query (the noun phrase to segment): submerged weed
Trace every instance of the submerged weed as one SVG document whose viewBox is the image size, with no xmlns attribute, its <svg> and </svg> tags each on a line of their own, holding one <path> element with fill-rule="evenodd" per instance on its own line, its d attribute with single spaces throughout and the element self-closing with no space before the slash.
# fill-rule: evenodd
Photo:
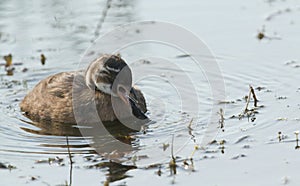
<svg viewBox="0 0 300 186">
<path fill-rule="evenodd" d="M 299 143 L 299 137 L 298 137 L 299 135 L 299 131 L 295 131 L 294 133 L 296 136 L 296 144 L 295 149 L 299 149 L 300 148 Z"/>
</svg>

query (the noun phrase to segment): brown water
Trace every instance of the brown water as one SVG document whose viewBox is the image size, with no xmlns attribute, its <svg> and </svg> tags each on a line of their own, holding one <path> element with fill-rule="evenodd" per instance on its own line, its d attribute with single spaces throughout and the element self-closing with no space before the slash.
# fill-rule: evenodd
<svg viewBox="0 0 300 186">
<path fill-rule="evenodd" d="M 0 66 L 0 142 L 0 162 L 6 165 L 10 164 L 17 167 L 11 170 L 0 169 L 1 180 L 0 185 L 58 185 L 72 182 L 72 185 L 103 185 L 106 180 L 111 181 L 111 185 L 168 185 L 174 183 L 178 185 L 242 185 L 296 185 L 300 181 L 298 176 L 299 150 L 295 150 L 296 141 L 294 131 L 300 130 L 300 84 L 299 23 L 300 5 L 298 1 L 264 1 L 242 2 L 234 0 L 221 3 L 216 1 L 114 1 L 78 0 L 43 2 L 34 0 L 25 2 L 13 1 L 0 1 L 0 56 L 12 54 L 14 63 L 23 63 L 15 66 L 14 76 L 7 76 L 3 66 Z M 74 70 L 87 65 L 80 63 L 82 56 L 93 40 L 119 25 L 140 20 L 160 20 L 178 24 L 191 31 L 206 43 L 215 56 L 222 72 L 226 88 L 226 98 L 217 106 L 225 111 L 224 133 L 220 129 L 215 137 L 217 143 L 203 147 L 193 153 L 195 146 L 200 146 L 206 127 L 211 115 L 212 104 L 211 91 L 204 72 L 191 66 L 191 58 L 179 56 L 182 52 L 162 44 L 148 43 L 125 48 L 120 52 L 131 66 L 136 75 L 143 69 L 150 69 L 158 72 L 158 76 L 149 76 L 135 82 L 144 92 L 148 105 L 148 115 L 154 122 L 150 124 L 145 135 L 141 132 L 133 133 L 132 150 L 121 155 L 117 154 L 114 160 L 124 165 L 137 166 L 137 168 L 102 164 L 99 169 L 90 166 L 100 162 L 107 162 L 106 158 L 95 154 L 94 149 L 88 145 L 95 140 L 92 136 L 87 139 L 80 137 L 78 129 L 68 126 L 51 126 L 34 124 L 21 114 L 18 105 L 26 93 L 42 79 L 57 72 Z M 230 117 L 242 112 L 246 104 L 243 96 L 248 95 L 250 83 L 255 89 L 258 98 L 260 107 L 254 117 L 239 119 Z M 170 175 L 171 145 L 173 136 L 174 155 L 178 166 L 176 174 Z M 191 96 L 181 100 L 175 87 L 167 81 L 170 77 L 180 84 L 185 94 Z M 182 72 L 178 71 L 178 66 L 186 71 L 193 80 L 193 86 L 197 92 L 196 98 L 194 92 L 182 77 Z M 65 134 L 68 134 L 74 163 L 71 171 Z M 191 103 L 197 102 L 197 115 L 191 110 L 182 109 L 182 103 Z M 42 53 L 47 57 L 46 64 L 41 66 L 40 57 Z M 171 61 L 176 67 L 160 65 L 166 60 Z M 263 30 L 265 38 L 259 40 L 256 35 Z M 282 133 L 284 139 L 278 143 L 278 132 Z M 49 165 L 48 159 L 58 157 L 64 161 L 52 160 Z M 139 59 L 147 59 L 151 63 L 145 63 Z M 226 141 L 225 145 L 220 144 L 221 139 Z M 192 119 L 191 130 L 187 127 Z M 109 9 L 105 8 L 107 3 L 111 4 Z M 157 163 L 161 166 L 148 167 Z M 252 99 L 248 107 L 253 107 Z M 192 155 L 193 167 L 189 159 Z M 193 57 L 202 54 L 189 54 Z M 22 72 L 25 67 L 28 71 Z"/>
</svg>

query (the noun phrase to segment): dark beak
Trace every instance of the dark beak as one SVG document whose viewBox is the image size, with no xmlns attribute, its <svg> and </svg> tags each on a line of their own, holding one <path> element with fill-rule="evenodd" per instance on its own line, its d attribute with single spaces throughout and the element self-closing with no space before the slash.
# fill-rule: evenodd
<svg viewBox="0 0 300 186">
<path fill-rule="evenodd" d="M 133 100 L 134 99 L 129 99 L 130 104 L 132 109 L 132 114 L 139 119 L 144 120 L 149 118 L 138 108 L 136 104 Z"/>
<path fill-rule="evenodd" d="M 148 117 L 140 110 L 136 104 L 138 102 L 135 99 L 129 96 L 131 92 L 135 98 L 136 96 L 135 92 L 133 88 L 131 88 L 130 92 L 126 90 L 128 89 L 122 85 L 119 85 L 118 88 L 118 95 L 122 101 L 126 104 L 131 106 L 132 112 L 133 115 L 137 118 L 143 120 L 148 119 Z"/>
</svg>

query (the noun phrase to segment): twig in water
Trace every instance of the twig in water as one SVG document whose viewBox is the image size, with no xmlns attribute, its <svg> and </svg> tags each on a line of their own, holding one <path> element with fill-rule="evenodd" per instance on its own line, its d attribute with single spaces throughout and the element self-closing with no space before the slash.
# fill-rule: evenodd
<svg viewBox="0 0 300 186">
<path fill-rule="evenodd" d="M 217 113 L 221 116 L 220 117 L 219 121 L 220 127 L 224 133 L 225 130 L 224 129 L 224 119 L 225 121 L 224 116 L 224 112 L 222 108 L 219 109 L 221 110 Z"/>
<path fill-rule="evenodd" d="M 299 149 L 300 148 L 299 144 L 299 140 L 298 135 L 299 135 L 299 131 L 296 131 L 294 132 L 296 136 L 296 144 L 295 149 Z"/>
<path fill-rule="evenodd" d="M 254 107 L 257 107 L 257 104 L 258 100 L 256 96 L 255 92 L 252 86 L 250 84 L 250 90 L 252 94 L 254 101 Z"/>
<path fill-rule="evenodd" d="M 262 30 L 258 31 L 258 32 L 257 36 L 256 36 L 258 40 L 266 39 L 273 40 L 281 40 L 281 37 L 274 35 L 276 36 L 270 36 L 266 35 L 265 31 L 265 27 L 263 26 Z"/>
<path fill-rule="evenodd" d="M 192 126 L 191 128 L 193 122 L 193 118 L 192 118 L 188 126 L 188 129 L 192 130 Z"/>
<path fill-rule="evenodd" d="M 171 152 L 171 158 L 172 158 L 169 164 L 170 170 L 171 175 L 175 175 L 177 173 L 176 168 L 177 164 L 176 166 L 176 162 L 173 152 L 173 148 L 174 144 L 173 146 L 174 142 L 174 133 L 172 137 Z"/>
<path fill-rule="evenodd" d="M 246 116 L 248 117 L 248 121 L 251 117 L 251 121 L 254 122 L 256 118 L 255 117 L 256 112 L 257 114 L 256 107 L 257 109 L 257 104 L 258 100 L 255 94 L 253 87 L 250 84 L 249 86 L 249 90 L 250 88 L 249 93 L 246 101 L 246 105 L 245 108 L 242 112 L 242 113 L 239 114 L 239 119 L 241 119 Z M 248 109 L 251 98 L 252 95 L 254 102 L 254 107 L 256 108 Z"/>
<path fill-rule="evenodd" d="M 189 164 L 188 160 L 184 160 L 183 162 L 184 168 L 193 172 L 195 171 L 194 167 L 194 163 L 192 158 L 189 159 L 190 163 Z"/>
<path fill-rule="evenodd" d="M 195 135 L 193 135 L 192 131 L 193 131 L 192 127 L 193 119 L 194 118 L 192 118 L 188 126 L 187 127 L 189 131 L 188 132 L 191 137 L 191 138 L 194 142 L 195 144 L 196 142 Z"/>
<path fill-rule="evenodd" d="M 2 58 L 6 61 L 5 68 L 12 66 L 12 55 L 10 54 L 6 55 Z"/>
<path fill-rule="evenodd" d="M 174 143 L 174 133 L 172 136 L 171 150 L 171 155 L 172 159 L 175 159 L 174 155 L 173 151 L 174 153 L 173 149 Z"/>
<path fill-rule="evenodd" d="M 227 142 L 224 140 L 222 140 L 219 142 L 221 146 L 220 149 L 221 147 L 221 153 L 224 154 L 225 152 L 225 146 L 223 145 Z"/>
<path fill-rule="evenodd" d="M 100 32 L 102 28 L 102 26 L 107 16 L 108 11 L 111 7 L 112 0 L 107 0 L 106 2 L 106 6 L 103 11 L 102 14 L 102 16 L 99 21 L 97 25 L 96 29 L 94 33 L 94 38 L 92 39 L 92 43 L 93 42 L 97 39 L 100 34 Z"/>
<path fill-rule="evenodd" d="M 192 159 L 196 151 L 199 150 L 199 146 L 197 145 L 195 145 L 194 148 L 193 152 L 191 154 L 190 159 Z"/>
<path fill-rule="evenodd" d="M 281 134 L 282 134 L 280 130 L 278 133 L 278 139 L 280 143 L 282 141 L 282 137 Z"/>
<path fill-rule="evenodd" d="M 69 142 L 68 136 L 66 136 L 67 149 L 70 163 L 70 171 L 69 175 L 70 173 L 69 182 L 69 186 L 73 185 L 72 184 L 72 174 L 73 164 L 74 162 L 72 160 L 72 156 L 70 151 Z"/>
<path fill-rule="evenodd" d="M 73 164 L 72 158 L 69 146 L 69 141 L 68 136 L 66 136 L 67 148 L 68 153 L 69 157 L 70 163 Z"/>
<path fill-rule="evenodd" d="M 248 112 L 248 108 L 251 97 L 251 90 L 250 90 L 248 95 L 246 105 L 244 110 L 244 114 L 246 114 Z"/>
</svg>

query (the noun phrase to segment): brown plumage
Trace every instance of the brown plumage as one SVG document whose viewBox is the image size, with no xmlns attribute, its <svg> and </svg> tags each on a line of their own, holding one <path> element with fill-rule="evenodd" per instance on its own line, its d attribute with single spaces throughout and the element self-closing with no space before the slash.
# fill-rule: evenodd
<svg viewBox="0 0 300 186">
<path fill-rule="evenodd" d="M 104 55 L 91 63 L 89 67 L 84 71 L 64 72 L 52 75 L 41 81 L 28 93 L 20 104 L 21 111 L 29 118 L 34 121 L 53 122 L 76 124 L 82 122 L 96 122 L 99 117 L 103 121 L 112 121 L 116 120 L 120 117 L 125 117 L 136 116 L 134 117 L 145 119 L 146 105 L 144 97 L 141 91 L 132 87 L 131 80 L 131 71 L 125 62 L 119 56 L 111 55 Z M 94 113 L 95 107 L 98 114 Z M 123 76 L 120 72 L 124 74 Z"/>
</svg>

